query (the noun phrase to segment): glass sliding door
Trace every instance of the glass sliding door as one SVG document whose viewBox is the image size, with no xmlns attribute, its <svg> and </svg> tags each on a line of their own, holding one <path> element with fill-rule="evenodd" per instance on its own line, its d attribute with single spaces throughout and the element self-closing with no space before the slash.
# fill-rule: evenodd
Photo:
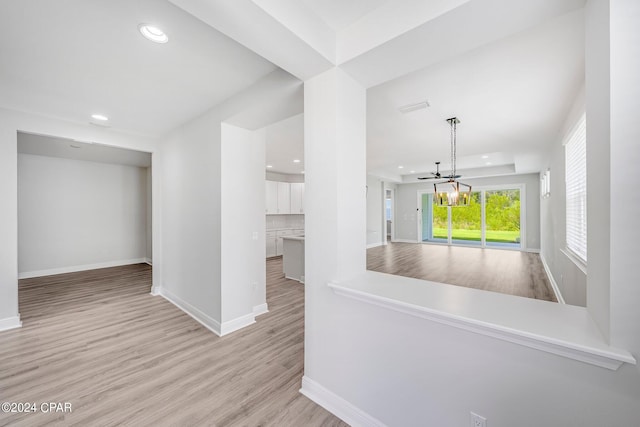
<svg viewBox="0 0 640 427">
<path fill-rule="evenodd" d="M 507 189 L 483 190 L 472 192 L 469 206 L 462 207 L 436 206 L 433 202 L 433 194 L 425 193 L 419 194 L 419 209 L 421 214 L 418 232 L 423 242 L 429 242 L 486 247 L 521 248 L 521 188 L 505 188 Z"/>
<path fill-rule="evenodd" d="M 433 195 L 429 195 L 429 198 L 431 206 L 431 215 L 432 219 L 431 226 L 431 235 L 430 241 L 448 243 L 449 241 L 449 230 L 448 207 L 437 206 L 437 205 L 433 203 Z"/>
<path fill-rule="evenodd" d="M 520 197 L 520 189 L 508 189 L 506 190 L 489 190 L 485 192 L 485 224 L 486 222 L 485 234 L 486 246 L 495 247 L 511 247 L 518 248 L 521 246 L 520 223 L 521 214 Z"/>
<path fill-rule="evenodd" d="M 472 192 L 469 206 L 459 207 L 454 207 L 450 208 L 451 214 L 451 244 L 475 245 L 482 246 L 482 213 L 481 192 Z"/>
</svg>

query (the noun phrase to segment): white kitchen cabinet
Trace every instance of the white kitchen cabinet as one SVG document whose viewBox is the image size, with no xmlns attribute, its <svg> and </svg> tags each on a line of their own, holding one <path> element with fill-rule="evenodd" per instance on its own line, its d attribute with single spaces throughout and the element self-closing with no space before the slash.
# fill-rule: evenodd
<svg viewBox="0 0 640 427">
<path fill-rule="evenodd" d="M 277 214 L 291 214 L 290 197 L 290 183 L 286 182 L 277 182 Z"/>
<path fill-rule="evenodd" d="M 304 214 L 304 183 L 290 183 L 290 207 L 291 205 L 290 214 Z"/>
<path fill-rule="evenodd" d="M 277 234 L 274 230 L 274 232 L 267 232 L 266 235 L 266 257 L 273 257 L 278 255 L 277 252 Z"/>
<path fill-rule="evenodd" d="M 278 182 L 274 181 L 265 181 L 265 196 L 266 208 L 265 210 L 266 214 L 278 214 Z"/>
</svg>

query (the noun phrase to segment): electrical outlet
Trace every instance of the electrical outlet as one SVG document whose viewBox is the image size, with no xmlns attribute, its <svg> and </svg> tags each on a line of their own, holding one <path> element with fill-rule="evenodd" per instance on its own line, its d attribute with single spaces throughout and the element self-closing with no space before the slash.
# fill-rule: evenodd
<svg viewBox="0 0 640 427">
<path fill-rule="evenodd" d="M 470 412 L 470 426 L 473 427 L 487 427 L 486 418 L 477 414 L 473 412 Z"/>
</svg>

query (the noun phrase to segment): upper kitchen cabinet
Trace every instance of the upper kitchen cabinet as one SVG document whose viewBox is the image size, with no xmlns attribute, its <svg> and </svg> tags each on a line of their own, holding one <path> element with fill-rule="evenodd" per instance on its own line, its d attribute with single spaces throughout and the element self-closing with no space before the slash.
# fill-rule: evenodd
<svg viewBox="0 0 640 427">
<path fill-rule="evenodd" d="M 286 182 L 277 182 L 277 193 L 278 207 L 277 214 L 291 214 L 290 191 L 290 183 Z"/>
<path fill-rule="evenodd" d="M 265 200 L 266 198 L 266 211 L 265 209 L 266 214 L 278 214 L 278 182 L 274 181 L 265 181 L 266 187 Z"/>
<path fill-rule="evenodd" d="M 290 204 L 291 214 L 304 214 L 304 183 L 290 183 Z"/>
</svg>

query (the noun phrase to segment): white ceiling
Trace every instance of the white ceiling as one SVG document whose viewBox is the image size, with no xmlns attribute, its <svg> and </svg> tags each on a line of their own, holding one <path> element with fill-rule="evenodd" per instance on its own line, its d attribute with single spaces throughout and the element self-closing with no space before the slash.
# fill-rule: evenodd
<svg viewBox="0 0 640 427">
<path fill-rule="evenodd" d="M 107 146 L 86 141 L 79 141 L 62 138 L 18 132 L 17 138 L 18 150 L 19 153 L 79 160 L 103 163 L 117 164 L 129 166 L 146 167 L 151 166 L 151 153 Z"/>
<path fill-rule="evenodd" d="M 356 21 L 388 1 L 389 0 L 303 0 L 304 3 L 316 14 L 335 32 L 339 32 Z"/>
<path fill-rule="evenodd" d="M 367 87 L 385 76 L 400 76 L 368 89 L 368 172 L 389 176 L 432 171 L 434 161 L 441 160 L 444 171 L 449 168 L 449 130 L 445 118 L 459 116 L 459 169 L 506 165 L 520 172 L 533 171 L 550 142 L 554 140 L 584 77 L 584 26 L 580 0 L 530 0 L 517 7 L 507 0 L 445 0 L 427 4 L 410 0 L 304 0 L 289 17 L 286 12 L 293 0 L 240 0 L 232 2 L 201 0 L 113 0 L 68 0 L 63 3 L 42 0 L 0 2 L 0 106 L 87 123 L 92 112 L 111 116 L 111 127 L 154 136 L 161 135 L 246 88 L 275 70 L 276 66 L 219 32 L 224 32 L 295 75 L 308 78 L 330 67 L 332 39 L 323 39 L 323 24 L 331 34 L 340 33 L 345 42 L 338 54 L 352 59 L 341 66 Z M 304 165 L 291 162 L 295 158 L 303 159 L 303 117 L 299 115 L 267 127 L 267 158 L 275 172 L 300 173 Z M 170 41 L 162 46 L 143 39 L 136 27 L 142 22 L 157 24 L 168 33 Z M 446 33 L 453 19 L 455 29 L 472 28 L 457 40 L 451 52 L 443 42 L 434 43 L 433 35 Z M 287 108 L 277 110 L 299 112 L 302 86 L 291 85 Z M 490 13 L 501 10 L 496 25 L 479 28 L 474 20 L 478 13 Z M 432 106 L 403 116 L 396 107 L 427 99 Z M 249 115 L 230 120 L 255 123 L 269 123 Z M 293 30 L 306 22 L 311 30 L 302 36 Z M 268 14 L 271 9 L 280 13 L 280 20 Z"/>
<path fill-rule="evenodd" d="M 450 128 L 446 118 L 456 116 L 462 121 L 458 126 L 458 169 L 485 167 L 514 163 L 517 172 L 537 172 L 539 165 L 534 160 L 542 155 L 552 141 L 556 141 L 564 120 L 584 78 L 584 33 L 583 14 L 580 9 L 539 26 L 370 89 L 367 94 L 367 168 L 371 173 L 404 175 L 413 170 L 418 173 L 434 170 L 434 161 L 441 161 L 444 170 L 450 170 Z M 430 107 L 405 114 L 399 112 L 398 107 L 428 99 Z"/>
<path fill-rule="evenodd" d="M 9 0 L 0 2 L 0 107 L 38 113 L 86 123 L 94 113 L 109 115 L 111 127 L 154 136 L 163 134 L 217 104 L 275 69 L 274 65 L 165 0 L 67 0 L 63 2 L 44 0 Z M 141 23 L 156 24 L 169 35 L 169 43 L 155 44 L 143 38 L 136 27 Z"/>
</svg>

